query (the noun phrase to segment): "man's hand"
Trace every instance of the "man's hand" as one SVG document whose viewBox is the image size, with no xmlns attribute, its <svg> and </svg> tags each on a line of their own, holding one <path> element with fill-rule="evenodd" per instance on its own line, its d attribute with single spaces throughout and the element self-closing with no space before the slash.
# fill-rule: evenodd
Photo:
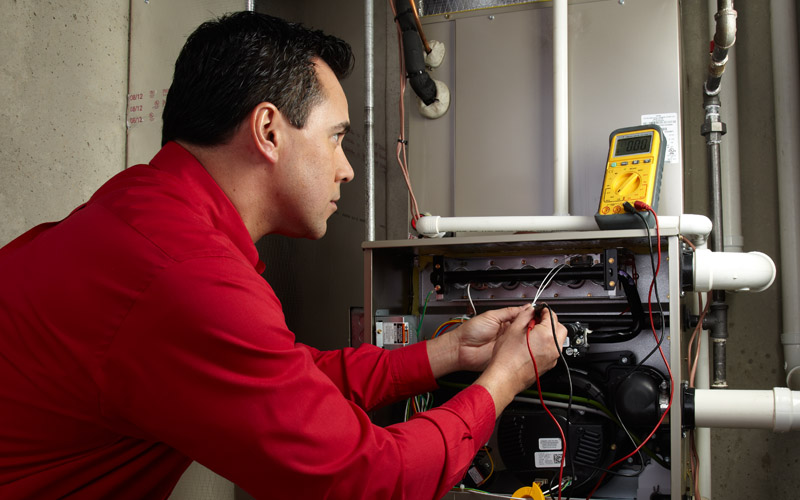
<svg viewBox="0 0 800 500">
<path fill-rule="evenodd" d="M 455 371 L 465 370 L 470 371 L 481 371 L 485 369 L 491 359 L 497 339 L 502 336 L 506 329 L 519 315 L 523 311 L 531 307 L 526 305 L 521 307 L 510 307 L 502 309 L 487 311 L 465 322 L 456 329 L 428 342 L 428 351 L 432 369 L 436 378 Z"/>
<path fill-rule="evenodd" d="M 487 389 L 494 399 L 496 412 L 498 416 L 517 394 L 534 383 L 536 379 L 531 353 L 533 354 L 540 376 L 555 365 L 559 357 L 559 351 L 567 335 L 566 328 L 558 322 L 557 316 L 548 309 L 544 310 L 529 335 L 525 335 L 534 313 L 532 308 L 526 307 L 504 331 L 495 344 L 493 356 L 487 368 L 475 383 Z M 553 324 L 555 328 L 557 341 L 553 337 Z"/>
</svg>

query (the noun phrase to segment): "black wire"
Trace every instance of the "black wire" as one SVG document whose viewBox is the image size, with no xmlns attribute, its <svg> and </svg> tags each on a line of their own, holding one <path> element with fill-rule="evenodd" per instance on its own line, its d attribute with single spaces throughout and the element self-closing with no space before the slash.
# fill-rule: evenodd
<svg viewBox="0 0 800 500">
<path fill-rule="evenodd" d="M 653 270 L 653 285 L 656 301 L 658 305 L 660 318 L 660 332 L 659 339 L 656 345 L 637 365 L 628 375 L 629 376 L 639 369 L 661 346 L 665 337 L 665 317 L 658 290 L 657 269 L 654 257 L 654 252 L 652 240 L 652 236 L 649 225 L 643 215 L 638 211 L 633 212 L 640 218 L 648 235 L 649 252 L 652 270 Z"/>
<path fill-rule="evenodd" d="M 643 223 L 648 238 L 649 254 L 653 276 L 653 287 L 661 321 L 659 327 L 660 332 L 658 340 L 656 344 L 650 352 L 627 373 L 620 383 L 626 380 L 644 366 L 644 363 L 654 354 L 658 351 L 662 344 L 665 337 L 665 317 L 658 290 L 657 269 L 655 260 L 652 236 L 648 222 L 639 211 L 633 211 Z M 644 469 L 644 461 L 640 450 L 638 453 L 641 463 L 640 470 L 634 475 L 639 475 Z M 623 429 L 630 438 L 630 434 L 626 429 L 616 408 L 615 413 L 618 419 L 623 426 Z M 597 467 L 589 466 L 610 474 L 627 476 Z"/>
<path fill-rule="evenodd" d="M 639 217 L 643 224 L 648 237 L 649 254 L 653 273 L 653 287 L 661 321 L 659 326 L 660 332 L 658 341 L 654 348 L 633 368 L 629 372 L 624 378 L 623 381 L 627 379 L 640 369 L 644 364 L 661 346 L 665 337 L 665 324 L 664 313 L 658 290 L 657 270 L 658 271 L 655 260 L 652 236 L 649 225 L 643 215 L 638 211 L 633 212 Z M 622 421 L 617 408 L 615 408 L 615 414 L 627 435 L 636 444 Z M 638 454 L 641 464 L 641 469 L 636 475 L 641 474 L 644 468 L 644 459 L 639 449 Z M 610 471 L 604 471 L 610 474 Z"/>
<path fill-rule="evenodd" d="M 572 410 L 573 398 L 573 384 L 569 367 L 562 351 L 562 346 L 559 344 L 553 319 L 553 312 L 547 303 L 542 303 L 542 308 L 546 308 L 549 311 L 552 333 L 555 345 L 560 358 L 564 365 L 567 373 L 569 387 L 567 411 L 566 414 L 567 432 L 565 432 L 565 441 L 568 434 L 571 426 L 570 415 Z M 570 488 L 576 481 L 574 460 L 570 459 L 570 463 L 572 478 L 570 485 L 565 488 L 563 488 L 561 484 L 558 485 L 560 491 L 563 493 L 563 489 Z M 567 443 L 565 442 L 564 445 L 564 449 L 565 461 L 568 454 L 567 449 Z"/>
</svg>

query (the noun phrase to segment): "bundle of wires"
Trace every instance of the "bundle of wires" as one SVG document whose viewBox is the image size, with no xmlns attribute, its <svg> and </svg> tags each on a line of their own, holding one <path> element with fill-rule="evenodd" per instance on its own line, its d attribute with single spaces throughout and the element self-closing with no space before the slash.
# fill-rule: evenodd
<svg viewBox="0 0 800 500">
<path fill-rule="evenodd" d="M 629 374 L 629 376 L 637 370 L 657 351 L 659 352 L 668 372 L 670 381 L 670 391 L 669 402 L 656 425 L 647 437 L 630 453 L 612 463 L 608 469 L 612 469 L 640 451 L 644 444 L 650 440 L 663 423 L 664 419 L 671 409 L 674 395 L 674 381 L 669 362 L 668 362 L 661 346 L 664 338 L 664 315 L 658 293 L 657 280 L 661 262 L 661 247 L 660 230 L 657 215 L 651 206 L 637 200 L 634 205 L 625 202 L 625 210 L 638 216 L 641 220 L 648 236 L 651 264 L 653 268 L 653 276 L 648 295 L 648 306 L 651 329 L 656 341 L 656 345 L 645 358 L 641 360 Z M 651 213 L 655 221 L 658 264 L 654 260 L 654 254 L 649 224 L 639 210 L 644 210 Z M 652 295 L 654 291 L 661 318 L 661 333 L 657 336 L 653 312 Z M 608 471 L 604 471 L 601 477 L 585 499 L 590 500 L 592 496 L 600 486 Z"/>
<path fill-rule="evenodd" d="M 541 405 L 545 411 L 553 421 L 558 429 L 561 437 L 562 450 L 559 471 L 558 494 L 558 499 L 561 500 L 563 488 L 563 474 L 565 458 L 567 451 L 566 440 L 564 431 L 560 424 L 545 403 L 542 392 L 538 368 L 535 357 L 530 345 L 530 333 L 533 329 L 535 325 L 535 319 L 530 322 L 526 331 L 526 343 L 534 368 L 538 393 Z M 569 426 L 569 417 L 571 410 L 573 395 L 573 391 L 571 375 L 566 360 L 563 355 L 561 346 L 558 341 L 555 329 L 555 325 L 551 318 L 551 323 L 553 338 L 560 357 L 565 366 L 569 382 L 569 399 L 567 409 L 567 423 Z M 550 270 L 545 277 L 534 298 L 532 305 L 535 309 L 539 298 L 558 272 L 566 266 L 566 264 L 562 264 Z M 552 311 L 546 304 L 544 305 L 552 315 Z"/>
<path fill-rule="evenodd" d="M 431 393 L 427 393 L 419 395 L 412 397 L 406 401 L 405 414 L 405 421 L 407 421 L 415 414 L 430 410 L 433 406 L 433 397 Z"/>
<path fill-rule="evenodd" d="M 416 222 L 421 216 L 417 201 L 414 195 L 409 174 L 406 147 L 408 142 L 405 136 L 405 114 L 404 97 L 406 85 L 406 75 L 403 44 L 402 39 L 402 32 L 400 26 L 396 22 L 398 38 L 400 67 L 400 88 L 399 105 L 400 131 L 398 139 L 396 154 L 397 160 L 404 178 L 409 194 L 409 206 L 411 214 L 412 224 L 416 228 Z M 395 5 L 393 0 L 388 0 L 395 18 L 397 15 Z"/>
<path fill-rule="evenodd" d="M 446 321 L 439 326 L 434 333 L 431 338 L 435 338 L 441 335 L 447 331 L 469 319 L 465 317 L 459 317 Z"/>
</svg>

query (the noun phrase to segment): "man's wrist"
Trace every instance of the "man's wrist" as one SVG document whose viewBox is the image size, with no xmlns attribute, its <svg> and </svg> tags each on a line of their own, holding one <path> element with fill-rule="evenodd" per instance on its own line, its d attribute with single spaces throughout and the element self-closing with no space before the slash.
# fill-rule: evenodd
<svg viewBox="0 0 800 500">
<path fill-rule="evenodd" d="M 496 369 L 489 368 L 473 383 L 485 388 L 492 398 L 495 406 L 496 419 L 516 395 L 518 393 L 509 387 L 512 385 L 508 382 L 508 377 L 498 373 Z"/>
<path fill-rule="evenodd" d="M 435 379 L 459 370 L 459 357 L 458 352 L 459 348 L 457 335 L 455 331 L 428 341 L 427 342 L 427 350 L 432 371 Z"/>
</svg>

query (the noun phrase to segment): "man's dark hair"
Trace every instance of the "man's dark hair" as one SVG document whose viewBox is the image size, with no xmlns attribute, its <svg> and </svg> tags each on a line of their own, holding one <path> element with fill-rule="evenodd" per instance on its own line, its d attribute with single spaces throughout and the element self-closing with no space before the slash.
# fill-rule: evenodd
<svg viewBox="0 0 800 500">
<path fill-rule="evenodd" d="M 318 57 L 328 64 L 338 78 L 342 79 L 352 71 L 354 59 L 350 46 L 339 38 L 267 15 L 253 12 L 239 12 L 203 24 L 189 36 L 176 62 L 173 81 L 168 93 L 163 113 L 162 146 L 172 140 L 182 140 L 192 144 L 210 146 L 226 143 L 246 116 L 261 102 L 269 102 L 275 105 L 295 127 L 302 128 L 312 107 L 322 99 L 321 91 L 314 67 L 313 58 Z"/>
</svg>

